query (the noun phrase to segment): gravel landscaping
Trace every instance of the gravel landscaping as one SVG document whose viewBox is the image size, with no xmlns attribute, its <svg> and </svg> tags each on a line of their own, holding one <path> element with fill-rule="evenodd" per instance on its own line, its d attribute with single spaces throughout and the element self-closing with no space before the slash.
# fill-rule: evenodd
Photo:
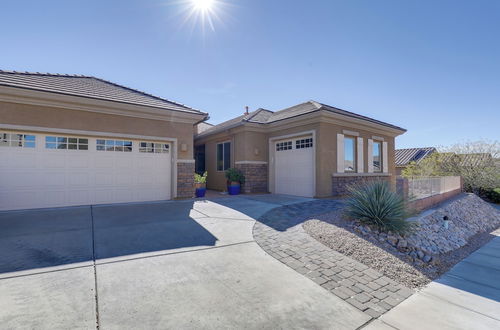
<svg viewBox="0 0 500 330">
<path fill-rule="evenodd" d="M 438 277 L 464 258 L 494 237 L 489 233 L 500 226 L 500 212 L 474 195 L 465 194 L 443 205 L 430 214 L 421 216 L 415 220 L 419 223 L 419 230 L 407 237 L 402 237 L 398 235 L 381 233 L 374 229 L 343 218 L 341 210 L 323 214 L 315 217 L 303 223 L 303 227 L 306 232 L 320 242 L 332 249 L 356 260 L 378 271 L 397 282 L 409 288 L 419 288 Z M 443 228 L 442 219 L 444 215 L 448 216 L 450 221 L 448 229 Z"/>
</svg>

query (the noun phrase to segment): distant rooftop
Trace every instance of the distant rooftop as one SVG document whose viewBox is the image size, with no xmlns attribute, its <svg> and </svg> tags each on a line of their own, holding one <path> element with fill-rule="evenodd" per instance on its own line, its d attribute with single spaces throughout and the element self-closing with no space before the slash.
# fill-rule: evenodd
<svg viewBox="0 0 500 330">
<path fill-rule="evenodd" d="M 419 162 L 429 155 L 437 151 L 435 147 L 425 147 L 423 148 L 418 148 L 396 149 L 395 152 L 395 160 L 396 166 L 407 166 L 410 162 L 414 162 L 418 163 Z"/>
<path fill-rule="evenodd" d="M 0 86 L 4 86 L 27 89 L 95 99 L 138 105 L 197 114 L 206 114 L 182 104 L 117 84 L 98 78 L 91 76 L 59 74 L 7 71 L 0 70 Z"/>
</svg>

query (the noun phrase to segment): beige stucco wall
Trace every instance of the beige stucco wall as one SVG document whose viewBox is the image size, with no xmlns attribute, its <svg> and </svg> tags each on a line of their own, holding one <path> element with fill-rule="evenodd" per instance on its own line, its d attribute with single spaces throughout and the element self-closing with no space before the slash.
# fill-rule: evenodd
<svg viewBox="0 0 500 330">
<path fill-rule="evenodd" d="M 216 149 L 217 143 L 231 141 L 231 167 L 235 166 L 234 165 L 234 135 L 223 133 L 219 133 L 221 134 L 213 135 L 206 139 L 196 140 L 195 145 L 201 145 L 205 144 L 205 168 L 208 173 L 207 180 L 207 188 L 214 190 L 222 191 L 226 190 L 226 180 L 224 174 L 224 172 L 216 170 Z"/>
<path fill-rule="evenodd" d="M 206 165 L 209 175 L 207 187 L 210 189 L 225 190 L 225 182 L 224 173 L 215 171 L 216 161 L 216 146 L 217 142 L 232 141 L 232 152 L 231 167 L 235 161 L 262 161 L 269 162 L 269 139 L 281 136 L 297 134 L 307 131 L 314 131 L 316 138 L 315 143 L 316 153 L 315 157 L 316 175 L 316 197 L 326 197 L 332 195 L 332 174 L 337 172 L 337 134 L 344 134 L 344 130 L 356 132 L 364 139 L 363 150 L 364 174 L 368 168 L 368 140 L 374 136 L 381 137 L 388 145 L 388 172 L 392 174 L 390 180 L 395 184 L 396 175 L 395 171 L 394 156 L 395 141 L 394 137 L 379 130 L 362 126 L 358 124 L 349 125 L 344 122 L 337 124 L 318 116 L 316 119 L 299 121 L 294 123 L 288 122 L 274 126 L 267 127 L 259 132 L 249 127 L 241 126 L 216 135 L 196 139 L 195 145 L 206 144 Z M 269 173 L 272 187 L 273 173 Z M 255 154 L 255 149 L 259 150 L 258 155 Z"/>
<path fill-rule="evenodd" d="M 188 150 L 182 151 L 180 147 L 178 149 L 178 159 L 193 159 L 193 140 L 194 128 L 192 123 L 183 123 L 118 115 L 105 114 L 94 112 L 75 110 L 70 110 L 61 108 L 4 102 L 0 102 L 0 123 L 3 124 L 65 129 L 125 134 L 177 138 L 178 145 L 186 144 Z"/>
</svg>

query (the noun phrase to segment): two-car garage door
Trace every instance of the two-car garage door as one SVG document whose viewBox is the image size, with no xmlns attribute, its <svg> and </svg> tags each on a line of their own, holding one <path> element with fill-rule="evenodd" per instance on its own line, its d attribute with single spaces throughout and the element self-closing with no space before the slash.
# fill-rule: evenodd
<svg viewBox="0 0 500 330">
<path fill-rule="evenodd" d="M 128 139 L 102 138 L 44 133 L 45 134 L 0 131 L 0 210 L 6 210 L 110 203 L 164 200 L 171 198 L 171 145 L 164 142 L 145 141 Z"/>
</svg>

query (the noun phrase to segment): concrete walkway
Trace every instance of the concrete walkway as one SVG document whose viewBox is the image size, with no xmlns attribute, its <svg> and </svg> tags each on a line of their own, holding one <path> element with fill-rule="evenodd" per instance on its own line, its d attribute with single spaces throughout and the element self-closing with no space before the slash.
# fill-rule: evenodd
<svg viewBox="0 0 500 330">
<path fill-rule="evenodd" d="M 256 218 L 278 206 L 302 202 L 306 199 L 271 195 L 197 201 L 176 201 L 159 203 L 82 207 L 48 210 L 0 212 L 0 327 L 7 329 L 31 328 L 38 329 L 149 329 L 157 328 L 202 329 L 357 329 L 371 319 L 365 314 L 264 252 L 253 240 L 252 231 Z"/>
<path fill-rule="evenodd" d="M 418 329 L 472 329 L 476 330 L 483 329 L 500 329 L 500 230 L 491 241 L 456 265 L 438 280 L 431 283 L 420 292 L 412 296 L 378 319 L 367 325 L 364 329 L 399 329 L 403 330 Z"/>
</svg>

